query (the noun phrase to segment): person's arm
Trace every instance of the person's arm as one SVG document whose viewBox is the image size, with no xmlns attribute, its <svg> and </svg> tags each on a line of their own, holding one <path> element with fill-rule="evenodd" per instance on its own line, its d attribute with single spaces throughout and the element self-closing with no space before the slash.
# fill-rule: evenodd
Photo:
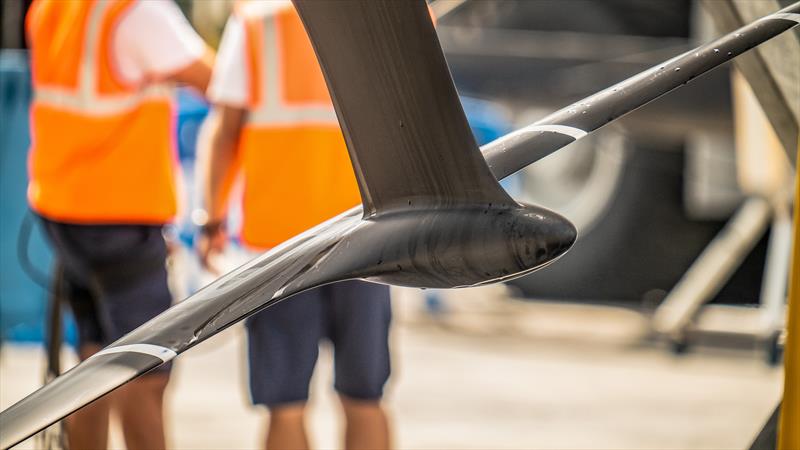
<svg viewBox="0 0 800 450">
<path fill-rule="evenodd" d="M 200 233 L 197 244 L 197 250 L 202 266 L 214 272 L 218 272 L 210 261 L 210 256 L 223 250 L 227 241 L 225 226 L 227 214 L 228 198 L 238 170 L 238 143 L 246 112 L 244 108 L 222 105 L 215 106 L 202 126 L 198 141 L 197 175 L 202 191 L 202 204 L 205 217 L 200 217 Z"/>
<path fill-rule="evenodd" d="M 204 96 L 210 82 L 215 55 L 213 51 L 209 48 L 202 57 L 195 60 L 172 73 L 164 74 L 167 80 L 191 86 Z"/>
<path fill-rule="evenodd" d="M 144 1 L 135 3 L 123 17 L 115 29 L 111 56 L 115 59 L 117 71 L 123 79 L 133 85 L 152 82 L 170 81 L 188 85 L 205 95 L 211 77 L 215 54 L 196 32 L 175 3 L 170 1 Z"/>
<path fill-rule="evenodd" d="M 225 220 L 227 206 L 227 199 L 237 166 L 237 151 L 239 138 L 246 111 L 242 108 L 223 105 L 216 105 L 204 123 L 200 135 L 200 156 L 198 160 L 200 175 L 204 181 L 203 194 L 203 203 L 205 211 L 209 214 L 209 222 Z"/>
<path fill-rule="evenodd" d="M 241 131 L 244 126 L 249 101 L 248 76 L 244 59 L 245 51 L 244 29 L 241 20 L 234 16 L 228 20 L 223 33 L 215 65 L 207 93 L 214 106 L 202 127 L 198 139 L 198 155 L 196 166 L 197 191 L 201 196 L 201 209 L 192 216 L 199 229 L 196 248 L 201 264 L 215 273 L 216 269 L 210 266 L 209 256 L 224 249 L 227 239 L 225 229 L 227 206 L 231 188 L 238 172 L 238 150 Z"/>
</svg>

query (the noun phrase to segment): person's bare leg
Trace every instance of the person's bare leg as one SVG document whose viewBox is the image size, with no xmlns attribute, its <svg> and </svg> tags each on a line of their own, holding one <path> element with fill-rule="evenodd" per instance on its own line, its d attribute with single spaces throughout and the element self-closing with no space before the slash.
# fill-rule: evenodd
<svg viewBox="0 0 800 450">
<path fill-rule="evenodd" d="M 144 376 L 129 383 L 118 390 L 113 397 L 113 406 L 119 415 L 127 449 L 139 449 L 156 450 L 166 448 L 163 415 L 163 395 L 170 375 L 165 372 L 156 372 Z"/>
<path fill-rule="evenodd" d="M 68 444 L 71 450 L 99 450 L 106 449 L 108 445 L 108 433 L 109 413 L 111 402 L 109 396 L 104 396 L 72 414 L 66 419 Z M 79 359 L 85 360 L 102 348 L 98 344 L 84 344 L 79 351 Z"/>
<path fill-rule="evenodd" d="M 265 448 L 269 450 L 304 450 L 309 448 L 308 438 L 305 427 L 305 403 L 297 403 L 273 408 L 270 409 L 269 422 L 266 435 L 265 444 Z"/>
<path fill-rule="evenodd" d="M 340 396 L 346 420 L 345 435 L 345 448 L 349 450 L 376 449 L 390 449 L 390 434 L 388 420 L 386 414 L 381 406 L 380 401 L 362 401 Z"/>
</svg>

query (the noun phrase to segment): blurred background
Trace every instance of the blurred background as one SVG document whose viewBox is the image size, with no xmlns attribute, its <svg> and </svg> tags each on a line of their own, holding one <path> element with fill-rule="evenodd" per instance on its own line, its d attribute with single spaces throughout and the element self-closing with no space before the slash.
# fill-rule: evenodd
<svg viewBox="0 0 800 450">
<path fill-rule="evenodd" d="M 578 226 L 580 237 L 573 249 L 557 263 L 508 284 L 456 291 L 392 290 L 395 315 L 392 343 L 394 369 L 387 398 L 398 448 L 746 448 L 780 399 L 785 294 L 789 253 L 789 204 L 783 192 L 791 189 L 790 163 L 778 148 L 775 165 L 752 164 L 752 151 L 737 140 L 731 65 L 723 66 L 523 171 L 504 184 L 515 198 L 555 209 Z M 712 16 L 720 12 L 692 0 L 528 0 L 478 1 L 440 0 L 430 3 L 437 21 L 437 32 L 476 138 L 482 144 L 726 32 Z M 31 88 L 22 22 L 29 0 L 6 0 L 0 3 L 2 38 L 0 66 L 0 407 L 6 407 L 42 384 L 45 358 L 41 345 L 46 328 L 51 253 L 26 204 L 28 123 Z M 243 330 L 236 326 L 178 359 L 169 399 L 170 440 L 175 448 L 253 448 L 258 445 L 261 411 L 248 404 Z M 184 215 L 172 227 L 171 283 L 176 300 L 184 298 L 212 279 L 200 270 L 192 249 L 195 232 L 187 215 L 195 203 L 193 176 L 197 133 L 209 106 L 189 89 L 178 89 L 176 133 L 184 186 Z M 331 353 L 324 347 L 315 373 L 311 428 L 315 445 L 322 448 L 338 448 L 338 422 L 330 377 Z M 234 2 L 227 0 L 182 0 L 177 3 L 203 38 L 215 48 Z M 785 66 L 800 81 L 800 52 L 786 53 Z M 798 45 L 796 30 L 762 46 Z M 244 252 L 232 248 L 224 262 L 231 268 L 242 262 Z M 75 327 L 67 317 L 63 325 L 67 343 L 75 342 Z M 764 14 L 777 9 L 780 1 L 764 1 Z M 69 347 L 64 357 L 75 362 Z M 114 445 L 123 445 L 117 432 Z"/>
</svg>

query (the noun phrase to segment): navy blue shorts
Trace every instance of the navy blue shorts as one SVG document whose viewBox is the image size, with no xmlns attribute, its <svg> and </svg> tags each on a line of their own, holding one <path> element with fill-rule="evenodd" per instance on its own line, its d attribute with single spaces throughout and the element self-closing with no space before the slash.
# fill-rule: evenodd
<svg viewBox="0 0 800 450">
<path fill-rule="evenodd" d="M 70 305 L 78 327 L 80 345 L 91 344 L 108 345 L 170 307 L 172 300 L 167 281 L 166 260 L 167 250 L 160 226 L 138 225 L 86 225 L 68 224 L 42 219 L 58 260 L 57 272 L 53 291 Z M 160 367 L 167 370 L 170 366 L 166 364 Z"/>
<path fill-rule="evenodd" d="M 382 396 L 383 388 L 390 374 L 388 336 L 391 317 L 389 286 L 357 281 L 346 281 L 307 291 L 292 297 L 251 317 L 247 322 L 251 396 L 254 403 L 271 407 L 307 401 L 309 385 L 318 354 L 318 347 L 321 339 L 329 339 L 334 347 L 334 387 L 340 395 L 359 400 L 379 400 Z"/>
</svg>

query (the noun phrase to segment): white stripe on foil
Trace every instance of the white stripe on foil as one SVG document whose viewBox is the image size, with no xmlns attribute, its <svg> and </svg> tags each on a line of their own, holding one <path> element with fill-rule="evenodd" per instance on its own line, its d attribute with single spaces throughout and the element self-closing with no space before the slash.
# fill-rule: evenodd
<svg viewBox="0 0 800 450">
<path fill-rule="evenodd" d="M 570 136 L 577 140 L 587 135 L 587 132 L 578 128 L 564 125 L 530 125 L 519 130 L 519 132 L 524 132 L 524 133 L 540 131 L 551 132 L 555 132 L 561 134 Z"/>
<path fill-rule="evenodd" d="M 177 356 L 176 352 L 168 348 L 151 344 L 132 344 L 128 345 L 107 348 L 91 356 L 94 357 L 110 354 L 131 352 L 145 354 L 159 358 L 164 362 L 169 361 Z"/>
</svg>

